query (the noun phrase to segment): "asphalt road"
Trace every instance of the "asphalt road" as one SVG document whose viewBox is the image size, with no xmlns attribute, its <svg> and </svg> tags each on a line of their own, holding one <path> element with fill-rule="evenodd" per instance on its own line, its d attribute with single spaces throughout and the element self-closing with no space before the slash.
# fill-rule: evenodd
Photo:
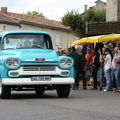
<svg viewBox="0 0 120 120">
<path fill-rule="evenodd" d="M 40 97 L 37 97 L 34 92 L 28 92 L 30 93 L 25 92 L 13 93 L 10 99 L 6 100 L 4 100 L 0 99 L 0 120 L 120 120 L 120 93 L 110 92 L 109 93 L 91 90 L 77 90 L 75 91 L 71 91 L 70 97 L 66 99 L 61 99 L 57 97 L 56 91 L 46 91 L 44 96 Z"/>
</svg>

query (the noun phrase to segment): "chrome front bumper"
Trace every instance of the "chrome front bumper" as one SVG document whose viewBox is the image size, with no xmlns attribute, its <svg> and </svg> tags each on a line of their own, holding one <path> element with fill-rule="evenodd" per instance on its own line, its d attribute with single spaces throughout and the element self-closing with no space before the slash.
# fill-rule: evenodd
<svg viewBox="0 0 120 120">
<path fill-rule="evenodd" d="M 52 78 L 48 81 L 43 80 L 45 81 L 34 81 L 30 78 L 6 78 L 2 79 L 2 84 L 5 85 L 52 85 L 67 84 L 74 84 L 74 78 L 63 78 L 57 77 L 59 78 Z"/>
</svg>

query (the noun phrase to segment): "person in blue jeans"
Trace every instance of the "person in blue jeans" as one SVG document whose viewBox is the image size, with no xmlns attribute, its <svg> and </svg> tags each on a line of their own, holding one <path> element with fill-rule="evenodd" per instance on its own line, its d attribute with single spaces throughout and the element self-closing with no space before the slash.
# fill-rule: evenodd
<svg viewBox="0 0 120 120">
<path fill-rule="evenodd" d="M 116 58 L 114 60 L 116 64 L 115 63 L 116 71 L 115 77 L 116 79 L 117 91 L 120 92 L 120 46 L 118 49 L 118 54 Z"/>
<path fill-rule="evenodd" d="M 100 81 L 99 90 L 102 91 L 103 83 L 105 83 L 105 77 L 104 68 L 105 56 L 106 58 L 105 52 L 105 48 L 103 47 L 101 52 L 100 49 L 98 50 L 99 54 L 100 58 L 99 56 L 100 66 Z"/>
<path fill-rule="evenodd" d="M 106 56 L 104 64 L 105 75 L 106 79 L 106 89 L 105 87 L 104 91 L 112 91 L 112 83 L 111 72 L 112 58 L 111 52 L 107 47 L 105 51 Z"/>
<path fill-rule="evenodd" d="M 115 75 L 116 77 L 116 72 L 117 66 L 115 62 L 115 58 L 117 57 L 118 53 L 118 47 L 115 47 L 114 50 L 114 54 L 112 62 L 112 66 L 111 69 L 112 67 L 111 75 L 113 83 L 113 87 L 115 91 L 117 88 L 116 78 Z"/>
</svg>

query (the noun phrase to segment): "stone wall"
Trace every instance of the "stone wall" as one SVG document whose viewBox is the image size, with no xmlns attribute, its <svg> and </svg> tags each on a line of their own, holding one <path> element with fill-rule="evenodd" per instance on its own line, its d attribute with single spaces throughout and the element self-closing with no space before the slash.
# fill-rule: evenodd
<svg viewBox="0 0 120 120">
<path fill-rule="evenodd" d="M 106 13 L 106 21 L 120 21 L 120 0 L 107 0 Z"/>
</svg>

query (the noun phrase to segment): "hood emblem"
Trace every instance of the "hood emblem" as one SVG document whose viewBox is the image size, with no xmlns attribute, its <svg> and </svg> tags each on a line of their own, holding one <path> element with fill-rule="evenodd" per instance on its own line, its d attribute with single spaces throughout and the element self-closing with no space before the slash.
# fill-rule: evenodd
<svg viewBox="0 0 120 120">
<path fill-rule="evenodd" d="M 45 58 L 36 58 L 35 61 L 40 62 L 46 61 L 45 60 Z"/>
</svg>

